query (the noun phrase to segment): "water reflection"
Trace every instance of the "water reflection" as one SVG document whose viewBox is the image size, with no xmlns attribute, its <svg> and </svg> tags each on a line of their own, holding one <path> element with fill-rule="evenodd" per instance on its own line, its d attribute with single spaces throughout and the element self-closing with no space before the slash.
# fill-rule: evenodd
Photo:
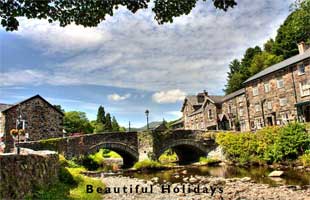
<svg viewBox="0 0 310 200">
<path fill-rule="evenodd" d="M 184 178 L 196 175 L 203 176 L 211 176 L 229 178 L 234 178 L 251 177 L 255 182 L 259 183 L 263 183 L 271 185 L 302 185 L 310 185 L 310 172 L 304 172 L 291 169 L 285 171 L 284 175 L 280 178 L 272 178 L 267 176 L 273 170 L 269 168 L 265 167 L 247 167 L 247 168 L 231 166 L 202 166 L 198 167 L 188 166 L 186 168 L 186 173 L 182 173 L 184 169 L 179 169 L 167 170 L 152 172 L 141 172 L 129 173 L 125 174 L 125 175 L 141 179 L 149 180 L 154 177 L 158 177 L 160 182 L 172 182 L 170 183 L 179 182 L 183 182 Z"/>
</svg>

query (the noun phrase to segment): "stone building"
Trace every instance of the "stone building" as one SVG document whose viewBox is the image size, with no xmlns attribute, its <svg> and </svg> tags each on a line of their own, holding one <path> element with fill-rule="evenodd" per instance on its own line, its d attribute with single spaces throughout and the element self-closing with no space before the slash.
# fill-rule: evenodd
<svg viewBox="0 0 310 200">
<path fill-rule="evenodd" d="M 222 121 L 226 121 L 227 119 L 228 126 L 225 126 L 225 130 L 229 130 L 244 131 L 248 130 L 249 128 L 248 118 L 249 114 L 247 106 L 247 102 L 245 94 L 245 90 L 244 88 L 227 95 L 223 98 L 221 114 L 220 114 Z"/>
<path fill-rule="evenodd" d="M 4 104 L 0 104 L 0 113 L 1 111 L 0 120 L 0 124 L 1 132 L 5 134 L 9 134 L 11 130 L 16 128 L 16 124 L 18 116 L 21 116 L 23 127 L 28 136 L 27 140 L 37 140 L 50 138 L 57 137 L 61 137 L 63 133 L 63 116 L 64 114 L 39 95 L 37 95 L 23 101 L 13 105 Z"/>
<path fill-rule="evenodd" d="M 183 114 L 184 128 L 187 129 L 206 130 L 204 129 L 213 130 L 218 129 L 218 120 L 217 116 L 220 112 L 221 106 L 222 96 L 214 96 L 210 95 L 205 91 L 202 93 L 197 94 L 199 95 L 188 96 L 185 98 L 181 111 Z"/>
<path fill-rule="evenodd" d="M 298 44 L 299 54 L 283 61 L 275 65 L 271 66 L 251 77 L 244 82 L 247 97 L 249 104 L 249 122 L 251 129 L 259 129 L 264 126 L 273 125 L 281 125 L 293 121 L 310 122 L 310 50 L 304 43 Z"/>
<path fill-rule="evenodd" d="M 310 48 L 303 42 L 298 45 L 299 54 L 267 68 L 251 77 L 244 82 L 244 88 L 235 92 L 222 97 L 220 96 L 210 96 L 207 92 L 201 93 L 195 96 L 189 96 L 185 98 L 182 108 L 183 115 L 182 120 L 184 125 L 184 129 L 193 129 L 208 130 L 212 129 L 229 130 L 239 130 L 243 131 L 256 130 L 265 126 L 282 125 L 291 121 L 310 122 Z"/>
</svg>

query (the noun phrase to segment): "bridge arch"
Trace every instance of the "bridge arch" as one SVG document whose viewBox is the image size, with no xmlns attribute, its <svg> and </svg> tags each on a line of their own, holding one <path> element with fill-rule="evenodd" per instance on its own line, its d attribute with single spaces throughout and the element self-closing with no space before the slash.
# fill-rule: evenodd
<svg viewBox="0 0 310 200">
<path fill-rule="evenodd" d="M 108 149 L 114 151 L 120 155 L 123 159 L 123 163 L 124 167 L 131 167 L 134 163 L 138 161 L 139 157 L 139 153 L 136 150 L 124 143 L 114 142 L 102 142 L 92 146 L 87 150 L 86 154 L 92 154 L 97 152 L 101 149 Z"/>
<path fill-rule="evenodd" d="M 171 141 L 172 140 L 164 142 L 166 143 L 159 149 L 155 156 L 157 160 L 167 149 L 171 149 L 176 152 L 180 162 L 189 162 L 198 161 L 200 157 L 205 156 L 212 150 L 213 146 L 206 146 L 203 142 L 192 139 L 177 139 L 179 140 Z"/>
</svg>

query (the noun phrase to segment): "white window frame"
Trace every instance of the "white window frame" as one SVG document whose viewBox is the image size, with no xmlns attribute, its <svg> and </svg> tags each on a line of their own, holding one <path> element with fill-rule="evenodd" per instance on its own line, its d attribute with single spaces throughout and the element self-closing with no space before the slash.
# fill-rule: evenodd
<svg viewBox="0 0 310 200">
<path fill-rule="evenodd" d="M 272 110 L 272 101 L 267 101 L 267 108 L 268 110 Z"/>
<path fill-rule="evenodd" d="M 253 96 L 255 96 L 259 95 L 258 88 L 258 86 L 254 87 L 253 88 Z"/>
<path fill-rule="evenodd" d="M 240 116 L 244 116 L 244 109 L 242 108 L 239 109 L 239 114 Z"/>
<path fill-rule="evenodd" d="M 310 95 L 310 82 L 309 80 L 305 80 L 305 81 L 300 82 L 300 91 L 301 97 L 308 96 Z M 306 85 L 303 85 L 304 84 Z"/>
<path fill-rule="evenodd" d="M 288 102 L 287 102 L 287 98 L 286 97 L 283 97 L 283 98 L 279 98 L 279 104 L 280 104 L 280 106 L 286 106 Z M 283 101 L 285 101 L 283 102 Z M 284 103 L 285 102 L 285 103 Z"/>
<path fill-rule="evenodd" d="M 264 89 L 265 93 L 271 92 L 270 91 L 270 83 L 269 82 L 265 82 L 264 85 Z M 267 86 L 267 87 L 266 88 L 266 86 Z M 266 89 L 267 89 L 267 90 L 266 91 Z"/>
<path fill-rule="evenodd" d="M 299 64 L 298 67 L 298 75 L 302 75 L 305 74 L 305 70 L 306 66 L 303 62 L 302 64 Z M 303 68 L 303 72 L 300 71 L 301 68 Z"/>
<path fill-rule="evenodd" d="M 279 78 L 277 80 L 277 88 L 280 89 L 278 88 L 283 88 L 284 86 L 284 82 L 283 77 Z M 283 85 L 280 84 L 281 82 L 282 84 Z"/>
</svg>

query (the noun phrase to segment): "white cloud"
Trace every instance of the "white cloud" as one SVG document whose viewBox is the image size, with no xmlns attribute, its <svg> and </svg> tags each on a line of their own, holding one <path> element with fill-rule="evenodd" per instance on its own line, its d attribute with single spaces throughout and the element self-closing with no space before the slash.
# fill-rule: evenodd
<svg viewBox="0 0 310 200">
<path fill-rule="evenodd" d="M 82 26 L 73 25 L 69 25 L 66 27 L 60 27 L 58 23 L 49 24 L 46 20 L 28 19 L 21 18 L 20 20 L 21 26 L 19 27 L 19 31 L 12 33 L 18 35 L 21 37 L 30 39 L 36 43 L 36 45 L 40 47 L 46 54 L 63 53 L 71 54 L 79 51 L 86 50 L 100 46 L 103 42 L 107 40 L 111 37 L 108 33 L 103 30 L 100 30 L 96 28 L 85 28 Z"/>
<path fill-rule="evenodd" d="M 118 94 L 114 93 L 115 94 L 108 95 L 108 99 L 111 101 L 120 101 L 128 99 L 131 95 L 132 94 L 126 94 L 122 96 Z"/>
<path fill-rule="evenodd" d="M 182 112 L 178 111 L 167 111 L 169 112 L 165 112 L 165 114 L 170 115 L 176 118 L 178 118 L 182 117 Z"/>
<path fill-rule="evenodd" d="M 33 20 L 26 20 L 21 22 L 20 31 L 13 33 L 29 39 L 44 53 L 62 58 L 50 61 L 47 72 L 44 66 L 39 73 L 47 73 L 49 78 L 36 76 L 34 80 L 29 79 L 21 81 L 9 79 L 7 83 L 13 85 L 17 83 L 39 84 L 68 85 L 88 84 L 137 89 L 149 91 L 168 91 L 177 88 L 188 93 L 195 93 L 204 89 L 213 94 L 221 94 L 226 81 L 229 62 L 235 58 L 240 58 L 246 49 L 251 46 L 260 45 L 271 37 L 275 36 L 276 30 L 288 14 L 289 6 L 293 0 L 280 0 L 268 1 L 254 0 L 250 3 L 244 0 L 240 0 L 235 8 L 226 12 L 215 10 L 211 2 L 200 2 L 190 15 L 177 18 L 173 24 L 157 25 L 153 18 L 153 14 L 148 10 L 140 11 L 134 14 L 122 9 L 95 28 L 84 28 L 73 25 L 63 28 L 55 24 L 49 24 L 45 21 Z M 64 59 L 63 54 L 75 54 Z"/>
<path fill-rule="evenodd" d="M 186 95 L 187 94 L 183 91 L 179 89 L 173 89 L 175 90 L 162 91 L 154 93 L 152 96 L 153 101 L 157 102 L 155 103 L 161 103 L 159 104 L 166 103 L 174 103 L 178 101 L 183 101 Z"/>
</svg>

